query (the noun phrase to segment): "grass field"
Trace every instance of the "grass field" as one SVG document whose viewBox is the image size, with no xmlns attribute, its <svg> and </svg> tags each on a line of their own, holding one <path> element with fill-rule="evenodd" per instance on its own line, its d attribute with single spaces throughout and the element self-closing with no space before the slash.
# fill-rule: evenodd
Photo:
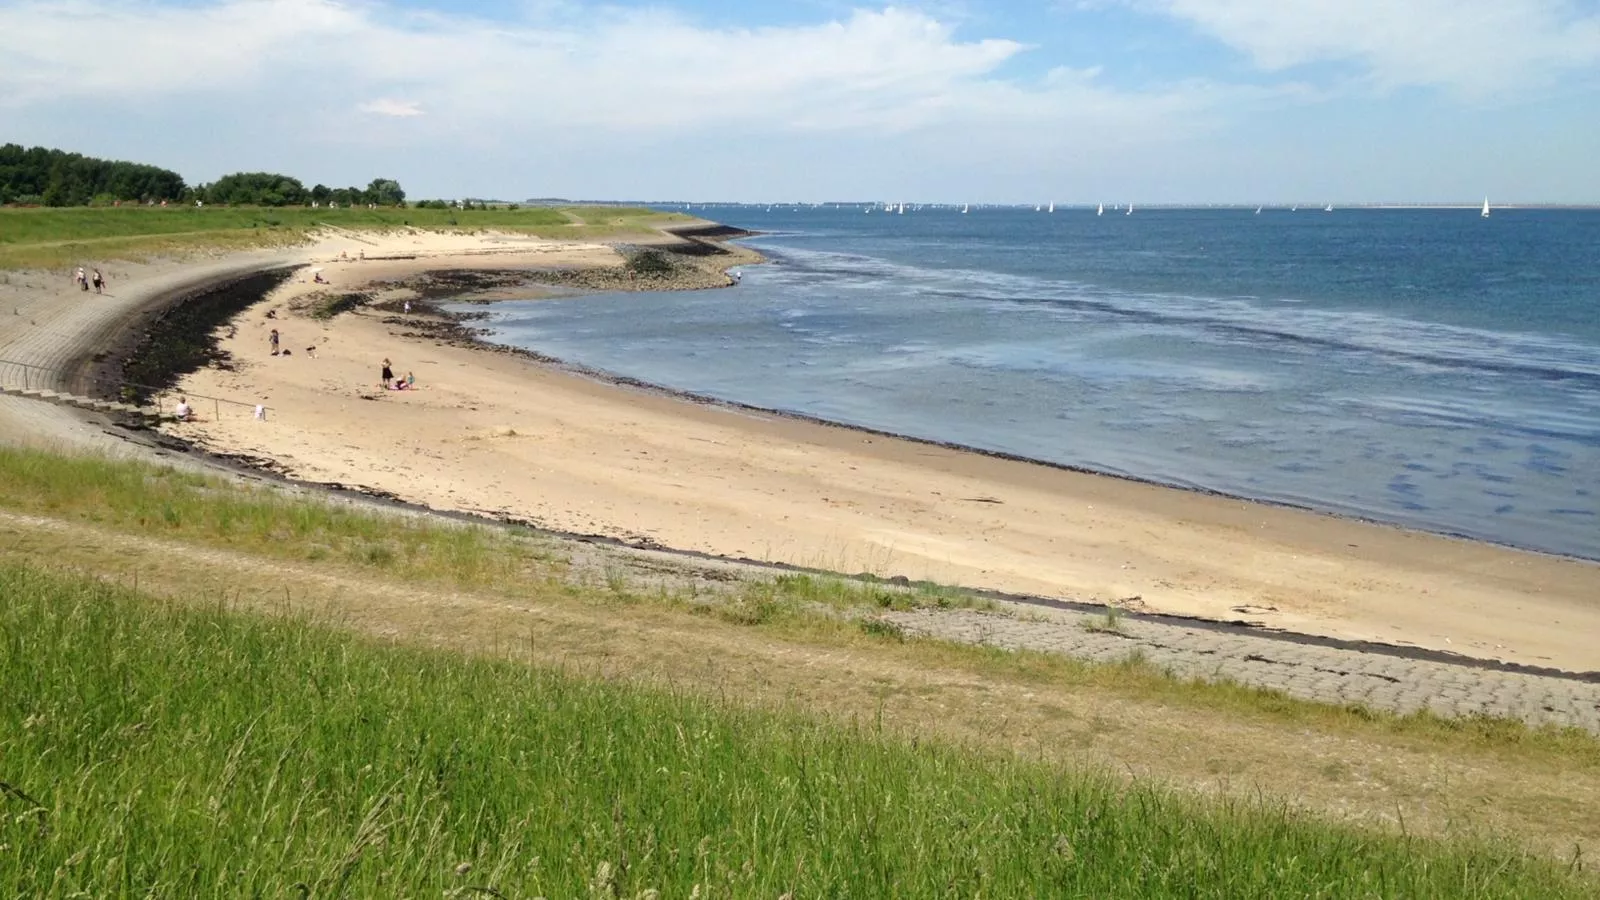
<svg viewBox="0 0 1600 900">
<path fill-rule="evenodd" d="M 354 230 L 387 230 L 409 227 L 431 230 L 489 230 L 533 234 L 547 237 L 602 238 L 640 232 L 654 225 L 688 218 L 641 208 L 600 206 L 497 208 L 482 210 L 322 208 L 184 207 L 0 208 L 0 268 L 54 268 L 73 264 L 84 257 L 133 259 L 203 249 L 228 250 L 299 243 L 318 228 L 329 226 Z"/>
<path fill-rule="evenodd" d="M 1024 897 L 1592 897 L 1593 882 L 1503 845 L 1406 839 L 1330 825 L 1271 803 L 1203 803 L 1042 764 L 934 742 L 907 743 L 863 721 L 852 726 L 527 665 L 515 658 L 489 660 L 360 640 L 301 621 L 168 605 L 101 582 L 0 565 L 0 764 L 0 890 L 10 896 L 159 896 Z"/>
</svg>

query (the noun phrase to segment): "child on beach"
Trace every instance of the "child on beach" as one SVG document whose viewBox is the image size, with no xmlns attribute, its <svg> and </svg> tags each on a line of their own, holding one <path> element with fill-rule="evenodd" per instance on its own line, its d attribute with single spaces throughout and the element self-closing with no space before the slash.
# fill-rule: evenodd
<svg viewBox="0 0 1600 900">
<path fill-rule="evenodd" d="M 382 362 L 381 375 L 381 382 L 386 388 L 394 379 L 391 360 L 385 357 Z"/>
<path fill-rule="evenodd" d="M 279 350 L 280 338 L 278 330 L 274 328 L 270 330 L 269 339 L 270 347 L 272 356 L 279 356 Z"/>
</svg>

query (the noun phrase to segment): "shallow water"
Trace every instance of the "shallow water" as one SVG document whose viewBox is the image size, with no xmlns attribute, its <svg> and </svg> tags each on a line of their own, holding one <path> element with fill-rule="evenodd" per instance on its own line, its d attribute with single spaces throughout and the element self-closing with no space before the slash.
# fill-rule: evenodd
<svg viewBox="0 0 1600 900">
<path fill-rule="evenodd" d="M 753 243 L 773 258 L 731 290 L 495 304 L 486 323 L 495 339 L 645 381 L 759 406 L 1167 483 L 1298 505 L 1558 553 L 1600 557 L 1600 211 L 1502 210 L 1486 220 L 1462 210 L 1247 211 L 1141 210 L 1131 216 L 1069 210 L 923 209 L 897 216 L 843 209 L 720 207 L 703 213 L 722 222 L 770 232 Z"/>
</svg>

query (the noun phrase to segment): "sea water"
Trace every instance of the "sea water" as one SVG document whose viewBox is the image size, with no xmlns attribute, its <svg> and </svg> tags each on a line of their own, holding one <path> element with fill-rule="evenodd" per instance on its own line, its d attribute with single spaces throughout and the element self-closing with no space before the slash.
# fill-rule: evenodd
<svg viewBox="0 0 1600 900">
<path fill-rule="evenodd" d="M 772 263 L 745 269 L 738 287 L 716 291 L 591 296 L 555 302 L 504 302 L 490 307 L 491 338 L 617 374 L 736 402 L 1162 483 L 1311 508 L 1557 553 L 1600 559 L 1600 212 L 1575 210 L 1444 210 L 1139 209 L 1132 215 L 1088 209 L 920 208 L 897 214 L 853 206 L 718 207 L 703 215 L 765 234 L 751 241 Z"/>
</svg>

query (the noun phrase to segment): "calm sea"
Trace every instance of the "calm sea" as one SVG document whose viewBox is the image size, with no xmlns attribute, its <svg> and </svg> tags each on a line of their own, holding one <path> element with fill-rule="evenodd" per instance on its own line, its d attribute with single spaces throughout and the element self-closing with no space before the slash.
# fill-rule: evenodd
<svg viewBox="0 0 1600 900">
<path fill-rule="evenodd" d="M 491 307 L 494 339 L 622 375 L 758 406 L 1160 482 L 1291 504 L 1552 552 L 1600 559 L 1600 212 L 1505 209 L 1484 220 L 1476 210 L 1154 210 L 1122 211 L 922 208 L 897 215 L 854 207 L 695 207 L 696 214 L 767 233 L 754 241 L 773 264 L 746 269 L 740 286 L 727 291 L 593 296 L 558 302 L 506 302 Z"/>
</svg>

